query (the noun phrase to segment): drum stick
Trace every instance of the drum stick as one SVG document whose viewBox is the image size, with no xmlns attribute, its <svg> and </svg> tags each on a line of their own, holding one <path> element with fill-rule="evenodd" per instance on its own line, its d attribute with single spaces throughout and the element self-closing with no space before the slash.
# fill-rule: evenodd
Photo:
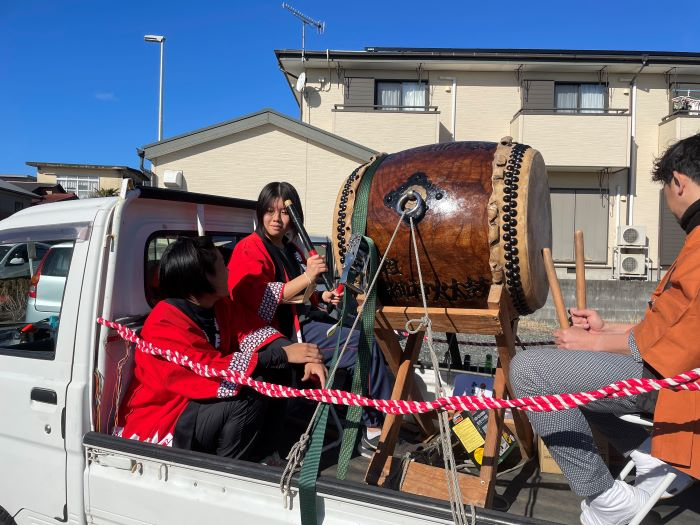
<svg viewBox="0 0 700 525">
<path fill-rule="evenodd" d="M 575 235 L 575 253 L 576 275 L 576 300 L 578 309 L 585 309 L 587 304 L 586 297 L 585 268 L 584 245 L 584 238 L 583 231 L 579 230 L 576 230 Z"/>
<path fill-rule="evenodd" d="M 283 202 L 299 236 L 301 241 L 309 256 L 313 256 L 318 255 L 308 235 L 297 213 L 292 201 L 289 199 Z M 328 291 L 334 291 L 334 293 L 338 295 L 342 294 L 345 285 L 339 285 L 336 290 L 326 271 L 321 276 Z"/>
<path fill-rule="evenodd" d="M 559 323 L 562 329 L 570 327 L 564 301 L 554 265 L 550 248 L 544 248 L 542 252 L 546 273 Z"/>
</svg>

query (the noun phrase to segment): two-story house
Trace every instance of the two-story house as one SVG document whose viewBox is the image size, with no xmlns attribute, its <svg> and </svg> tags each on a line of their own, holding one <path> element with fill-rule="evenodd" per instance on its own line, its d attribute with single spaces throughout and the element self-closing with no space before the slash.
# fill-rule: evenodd
<svg viewBox="0 0 700 525">
<path fill-rule="evenodd" d="M 589 276 L 604 279 L 617 275 L 615 246 L 628 242 L 617 237 L 621 227 L 634 224 L 649 240 L 643 251 L 653 272 L 671 263 L 683 241 L 683 234 L 662 202 L 659 185 L 649 182 L 654 158 L 671 143 L 700 131 L 700 53 L 545 50 L 367 48 L 363 51 L 306 51 L 302 63 L 300 51 L 277 50 L 278 62 L 300 107 L 302 121 L 379 151 L 392 152 L 424 144 L 457 140 L 496 141 L 506 134 L 541 151 L 547 164 L 552 198 L 554 256 L 563 275 L 573 264 L 573 234 L 576 229 L 584 230 Z M 303 90 L 298 78 L 304 74 Z"/>
</svg>

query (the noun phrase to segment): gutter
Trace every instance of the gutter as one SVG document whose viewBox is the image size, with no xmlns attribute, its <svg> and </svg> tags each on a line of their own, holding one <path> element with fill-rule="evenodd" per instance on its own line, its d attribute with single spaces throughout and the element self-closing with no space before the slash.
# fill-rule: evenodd
<svg viewBox="0 0 700 525">
<path fill-rule="evenodd" d="M 456 141 L 456 90 L 457 86 L 456 81 L 456 77 L 442 76 L 438 78 L 441 80 L 450 80 L 452 83 L 451 91 L 452 89 L 452 101 L 451 126 L 452 142 Z"/>
<path fill-rule="evenodd" d="M 648 55 L 642 58 L 642 64 L 639 70 L 635 74 L 630 82 L 630 156 L 627 185 L 627 210 L 626 225 L 633 225 L 634 203 L 636 188 L 637 154 L 636 134 L 637 84 L 637 78 L 642 71 L 648 64 Z"/>
</svg>

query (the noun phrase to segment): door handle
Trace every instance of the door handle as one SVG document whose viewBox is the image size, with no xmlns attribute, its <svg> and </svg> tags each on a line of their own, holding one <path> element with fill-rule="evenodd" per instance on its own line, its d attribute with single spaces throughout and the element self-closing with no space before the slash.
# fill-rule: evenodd
<svg viewBox="0 0 700 525">
<path fill-rule="evenodd" d="M 33 401 L 35 401 L 48 404 L 57 405 L 57 393 L 53 390 L 35 387 L 31 390 L 30 399 Z"/>
</svg>

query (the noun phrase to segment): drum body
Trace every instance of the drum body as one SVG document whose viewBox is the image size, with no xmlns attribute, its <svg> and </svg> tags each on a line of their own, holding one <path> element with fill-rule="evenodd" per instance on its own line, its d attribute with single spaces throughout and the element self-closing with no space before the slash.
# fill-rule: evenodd
<svg viewBox="0 0 700 525">
<path fill-rule="evenodd" d="M 377 158 L 353 172 L 342 187 L 336 203 L 333 228 L 336 264 L 342 265 L 351 231 L 351 219 L 358 187 L 363 177 L 372 177 L 367 210 L 366 235 L 374 240 L 380 255 L 384 254 L 404 208 L 415 214 L 415 231 L 428 307 L 484 308 L 491 284 L 503 284 L 508 291 L 519 314 L 526 315 L 541 307 L 547 298 L 548 288 L 541 252 L 543 247 L 551 247 L 551 213 L 546 169 L 541 154 L 530 147 L 514 143 L 507 137 L 498 142 L 458 142 L 425 146 Z M 408 220 L 404 216 L 380 276 L 378 294 L 382 305 L 403 306 L 422 306 L 420 285 Z M 406 196 L 411 190 L 421 196 L 417 202 Z"/>
</svg>

